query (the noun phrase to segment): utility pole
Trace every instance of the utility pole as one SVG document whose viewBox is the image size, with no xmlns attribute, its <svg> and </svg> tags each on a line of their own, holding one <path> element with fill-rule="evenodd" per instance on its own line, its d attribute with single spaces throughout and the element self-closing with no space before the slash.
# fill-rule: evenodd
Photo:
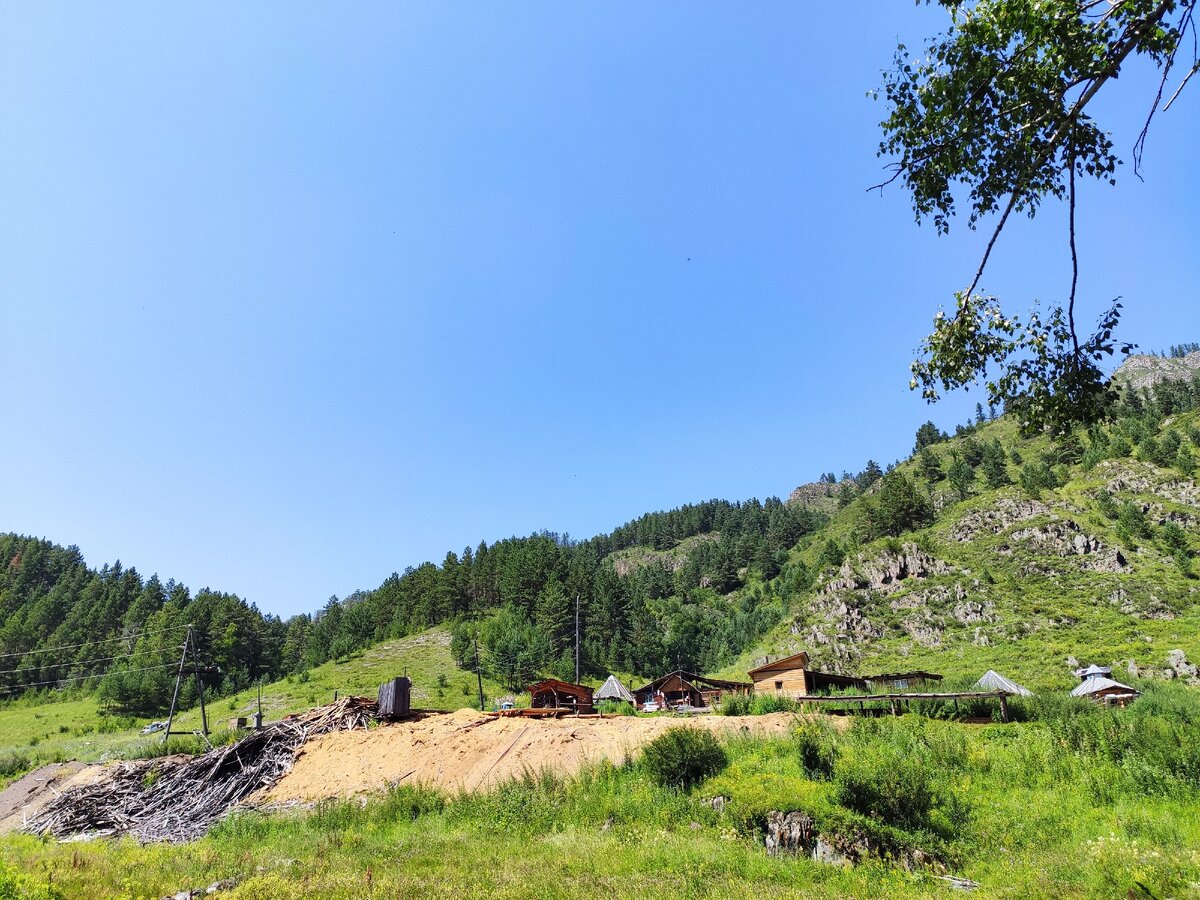
<svg viewBox="0 0 1200 900">
<path fill-rule="evenodd" d="M 575 664 L 575 683 L 579 685 L 581 676 L 580 667 L 580 596 L 577 592 L 575 607 L 575 646 L 574 650 Z"/>
<path fill-rule="evenodd" d="M 181 656 L 168 719 L 163 741 L 164 745 L 172 734 L 186 734 L 194 732 L 173 732 L 172 727 L 174 716 L 176 712 L 181 685 L 188 656 L 190 651 L 197 693 L 200 705 L 202 720 L 202 728 L 201 735 L 207 743 L 209 734 L 204 697 L 203 686 L 198 659 L 197 645 L 193 624 L 188 624 L 184 643 L 182 647 Z"/>
<path fill-rule="evenodd" d="M 484 695 L 483 693 L 478 640 L 477 634 L 473 637 L 476 660 L 476 669 L 480 710 L 482 713 L 484 710 Z"/>
</svg>

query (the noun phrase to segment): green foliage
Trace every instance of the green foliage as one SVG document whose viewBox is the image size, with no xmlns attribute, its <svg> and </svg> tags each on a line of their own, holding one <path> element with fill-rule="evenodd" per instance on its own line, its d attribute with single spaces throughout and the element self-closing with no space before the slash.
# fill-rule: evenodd
<svg viewBox="0 0 1200 900">
<path fill-rule="evenodd" d="M 975 480 L 975 472 L 969 463 L 961 456 L 955 455 L 947 473 L 950 484 L 960 500 L 965 500 L 970 496 Z"/>
<path fill-rule="evenodd" d="M 811 778 L 819 780 L 829 779 L 833 775 L 836 756 L 836 740 L 834 730 L 825 722 L 818 719 L 807 721 L 794 731 L 798 755 L 805 774 Z"/>
<path fill-rule="evenodd" d="M 930 484 L 934 484 L 944 479 L 946 475 L 942 468 L 940 459 L 936 453 L 927 447 L 923 447 L 918 454 L 918 467 L 921 474 Z"/>
<path fill-rule="evenodd" d="M 54 886 L 21 872 L 0 860 L 0 900 L 66 900 L 67 895 Z"/>
<path fill-rule="evenodd" d="M 1195 454 L 1186 446 L 1181 446 L 1178 447 L 1174 461 L 1175 468 L 1185 476 L 1190 478 L 1195 474 L 1197 466 Z"/>
<path fill-rule="evenodd" d="M 918 453 L 932 445 L 949 440 L 949 436 L 943 431 L 937 428 L 932 421 L 928 421 L 917 428 L 915 439 L 914 453 Z"/>
<path fill-rule="evenodd" d="M 1037 496 L 1044 490 L 1052 489 L 1058 486 L 1059 482 L 1053 470 L 1043 462 L 1035 461 L 1029 461 L 1021 468 L 1020 481 L 1022 489 L 1033 496 Z"/>
<path fill-rule="evenodd" d="M 884 536 L 898 536 L 906 532 L 925 527 L 933 521 L 934 516 L 932 504 L 927 496 L 918 490 L 912 481 L 900 472 L 892 472 L 883 478 L 877 496 L 865 506 L 868 531 L 872 539 Z"/>
<path fill-rule="evenodd" d="M 643 765 L 650 777 L 659 785 L 688 791 L 700 782 L 718 773 L 728 764 L 727 754 L 718 741 L 710 732 L 688 727 L 676 727 L 668 730 L 646 745 L 643 756 Z"/>
<path fill-rule="evenodd" d="M 1138 539 L 1149 537 L 1149 527 L 1144 511 L 1140 505 L 1128 500 L 1120 505 L 1117 518 L 1120 531 L 1127 540 L 1134 542 Z"/>
<path fill-rule="evenodd" d="M 980 465 L 986 486 L 990 489 L 996 489 L 1012 483 L 1007 468 L 1007 454 L 997 439 L 990 443 L 985 445 Z"/>
</svg>

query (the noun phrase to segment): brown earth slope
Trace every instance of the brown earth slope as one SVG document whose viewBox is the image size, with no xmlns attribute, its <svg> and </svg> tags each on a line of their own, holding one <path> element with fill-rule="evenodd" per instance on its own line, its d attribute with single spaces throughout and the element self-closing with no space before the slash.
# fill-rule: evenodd
<svg viewBox="0 0 1200 900">
<path fill-rule="evenodd" d="M 606 759 L 616 764 L 635 756 L 642 746 L 668 729 L 683 724 L 723 733 L 752 732 L 758 735 L 784 735 L 793 727 L 796 717 L 787 713 L 742 717 L 704 716 L 682 722 L 677 718 L 616 717 L 601 719 L 534 720 L 526 718 L 492 718 L 467 709 L 410 722 L 383 726 L 369 730 L 332 733 L 308 742 L 302 749 L 291 772 L 253 800 L 271 803 L 341 797 L 381 790 L 398 783 L 420 783 L 449 790 L 472 790 L 500 783 L 524 773 L 549 769 L 559 774 L 572 775 L 587 764 Z"/>
</svg>

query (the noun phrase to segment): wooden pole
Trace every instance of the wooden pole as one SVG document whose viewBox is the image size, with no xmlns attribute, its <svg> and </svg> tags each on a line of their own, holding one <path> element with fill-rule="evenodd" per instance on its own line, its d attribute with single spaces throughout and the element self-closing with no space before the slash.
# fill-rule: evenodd
<svg viewBox="0 0 1200 900">
<path fill-rule="evenodd" d="M 191 640 L 193 626 L 189 623 L 181 653 L 181 657 L 168 718 L 167 727 L 164 733 L 163 744 L 166 744 L 171 734 L 174 716 L 176 712 L 182 677 L 187 657 L 187 653 Z"/>
<path fill-rule="evenodd" d="M 1006 696 L 1002 695 L 1000 696 L 1001 718 L 1003 723 L 1009 723 L 1009 714 Z"/>
<path fill-rule="evenodd" d="M 480 711 L 484 712 L 484 698 L 481 675 L 480 660 L 477 635 L 474 638 L 474 645 L 476 660 L 476 670 Z"/>
<path fill-rule="evenodd" d="M 575 646 L 574 650 L 575 664 L 575 683 L 579 685 L 581 676 L 580 667 L 580 596 L 577 592 L 575 608 Z"/>
<path fill-rule="evenodd" d="M 206 742 L 209 732 L 207 721 L 203 687 L 198 660 L 196 643 L 193 636 L 191 643 L 191 648 L 193 667 L 196 685 L 200 706 L 202 718 L 202 734 Z M 191 631 L 189 628 L 189 636 L 191 636 Z"/>
</svg>

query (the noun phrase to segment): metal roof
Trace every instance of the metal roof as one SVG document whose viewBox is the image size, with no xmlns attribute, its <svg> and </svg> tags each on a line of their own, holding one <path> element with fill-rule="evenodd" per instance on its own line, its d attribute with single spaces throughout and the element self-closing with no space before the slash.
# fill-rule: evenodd
<svg viewBox="0 0 1200 900">
<path fill-rule="evenodd" d="M 603 685 L 596 692 L 594 696 L 595 701 L 606 700 L 615 700 L 636 703 L 635 698 L 625 685 L 620 682 L 614 675 L 610 675 Z"/>
<path fill-rule="evenodd" d="M 990 669 L 976 682 L 975 686 L 988 690 L 1000 690 L 1023 696 L 1031 696 L 1031 692 L 1027 688 Z"/>
<path fill-rule="evenodd" d="M 1087 678 L 1072 690 L 1070 694 L 1077 697 L 1088 696 L 1109 689 L 1118 689 L 1123 690 L 1135 696 L 1140 692 L 1129 686 L 1102 675 L 1094 675 Z"/>
</svg>

